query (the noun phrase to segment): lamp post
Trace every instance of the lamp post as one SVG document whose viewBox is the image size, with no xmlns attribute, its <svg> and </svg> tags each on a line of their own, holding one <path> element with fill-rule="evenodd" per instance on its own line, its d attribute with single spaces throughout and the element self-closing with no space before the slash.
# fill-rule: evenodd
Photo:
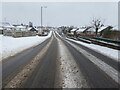
<svg viewBox="0 0 120 90">
<path fill-rule="evenodd" d="M 42 11 L 43 8 L 47 8 L 47 6 L 41 6 L 41 27 L 42 27 L 43 20 L 42 19 L 42 13 L 43 9 Z"/>
</svg>

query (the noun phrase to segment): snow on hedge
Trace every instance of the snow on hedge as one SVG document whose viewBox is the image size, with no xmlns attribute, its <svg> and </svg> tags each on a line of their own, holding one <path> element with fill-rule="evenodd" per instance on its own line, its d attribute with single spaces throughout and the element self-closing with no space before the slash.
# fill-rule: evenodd
<svg viewBox="0 0 120 90">
<path fill-rule="evenodd" d="M 48 36 L 35 36 L 27 37 L 13 38 L 14 37 L 0 35 L 0 61 L 10 56 L 12 56 L 20 52 L 33 46 L 35 46 L 41 43 L 47 39 L 51 37 L 52 32 L 51 30 Z"/>
</svg>

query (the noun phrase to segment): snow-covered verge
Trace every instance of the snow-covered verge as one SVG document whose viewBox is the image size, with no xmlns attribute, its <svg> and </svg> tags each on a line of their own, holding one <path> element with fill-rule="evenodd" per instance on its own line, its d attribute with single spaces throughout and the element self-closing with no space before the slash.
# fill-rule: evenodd
<svg viewBox="0 0 120 90">
<path fill-rule="evenodd" d="M 47 39 L 51 37 L 52 33 L 52 32 L 51 30 L 48 36 L 40 36 L 42 37 L 38 36 L 25 37 L 17 38 L 12 38 L 14 37 L 0 35 L 0 57 L 3 57 L 1 58 L 0 59 L 0 61 L 10 56 L 12 56 L 24 50 L 37 45 L 41 43 Z"/>
<path fill-rule="evenodd" d="M 79 41 L 74 40 L 72 39 L 66 38 L 66 39 L 77 43 L 85 46 L 99 52 L 107 56 L 112 58 L 117 61 L 118 61 L 118 52 L 120 52 L 119 50 L 117 50 L 105 47 L 93 44 L 89 44 Z"/>
<path fill-rule="evenodd" d="M 93 55 L 89 53 L 83 49 L 78 46 L 74 44 L 69 41 L 66 41 L 71 45 L 83 55 L 87 58 L 93 63 L 97 66 L 102 70 L 109 76 L 118 83 L 120 84 L 119 79 L 119 72 L 109 65 L 107 64 L 103 61 L 99 59 Z"/>
</svg>

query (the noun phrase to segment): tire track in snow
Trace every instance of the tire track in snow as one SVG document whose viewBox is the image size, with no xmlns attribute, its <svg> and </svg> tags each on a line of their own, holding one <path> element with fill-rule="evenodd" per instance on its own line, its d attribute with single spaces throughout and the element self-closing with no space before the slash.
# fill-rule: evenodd
<svg viewBox="0 0 120 90">
<path fill-rule="evenodd" d="M 62 78 L 61 82 L 62 88 L 89 88 L 89 86 L 86 80 L 79 69 L 78 68 L 78 67 L 74 59 L 69 51 L 62 41 L 55 36 L 55 37 L 58 41 L 59 55 L 59 59 L 58 59 L 60 63 L 60 72 L 62 76 Z"/>
</svg>

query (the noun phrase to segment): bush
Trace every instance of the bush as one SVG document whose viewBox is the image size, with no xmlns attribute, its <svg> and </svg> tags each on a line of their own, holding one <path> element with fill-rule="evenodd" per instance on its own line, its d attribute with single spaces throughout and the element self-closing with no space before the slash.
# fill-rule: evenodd
<svg viewBox="0 0 120 90">
<path fill-rule="evenodd" d="M 103 36 L 101 37 L 106 38 L 117 40 L 120 40 L 120 31 L 116 30 L 106 30 L 103 32 Z"/>
</svg>

